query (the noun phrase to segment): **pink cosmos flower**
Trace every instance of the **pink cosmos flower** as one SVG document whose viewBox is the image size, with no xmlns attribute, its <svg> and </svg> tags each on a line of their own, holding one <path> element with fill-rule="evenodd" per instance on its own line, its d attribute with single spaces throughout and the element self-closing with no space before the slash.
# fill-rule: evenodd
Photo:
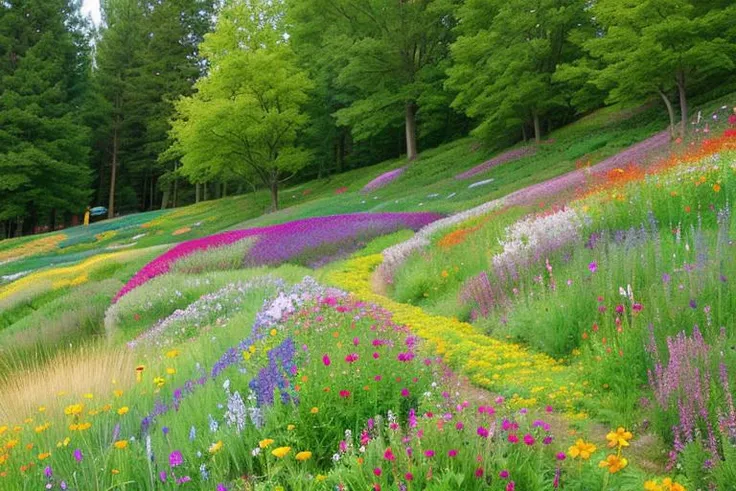
<svg viewBox="0 0 736 491">
<path fill-rule="evenodd" d="M 329 356 L 326 354 L 325 354 L 322 359 L 323 363 L 325 366 L 329 366 L 331 365 L 331 361 Z"/>
<path fill-rule="evenodd" d="M 396 458 L 391 448 L 387 448 L 384 453 L 383 459 L 394 462 Z"/>
</svg>

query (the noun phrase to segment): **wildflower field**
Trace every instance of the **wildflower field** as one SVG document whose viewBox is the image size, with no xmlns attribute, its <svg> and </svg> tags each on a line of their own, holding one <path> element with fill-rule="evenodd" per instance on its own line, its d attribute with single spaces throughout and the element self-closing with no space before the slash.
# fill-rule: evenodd
<svg viewBox="0 0 736 491">
<path fill-rule="evenodd" d="M 0 489 L 124 490 L 173 489 L 230 490 L 468 490 L 525 491 L 730 490 L 736 481 L 736 344 L 732 325 L 736 304 L 732 203 L 736 197 L 736 133 L 716 126 L 685 141 L 672 142 L 654 126 L 592 118 L 559 131 L 553 141 L 503 152 L 473 151 L 464 139 L 404 167 L 391 162 L 284 192 L 294 206 L 260 217 L 264 196 L 245 195 L 174 210 L 136 215 L 0 245 Z M 592 128 L 606 128 L 604 134 L 581 138 Z M 551 164 L 535 175 L 529 165 Z"/>
</svg>

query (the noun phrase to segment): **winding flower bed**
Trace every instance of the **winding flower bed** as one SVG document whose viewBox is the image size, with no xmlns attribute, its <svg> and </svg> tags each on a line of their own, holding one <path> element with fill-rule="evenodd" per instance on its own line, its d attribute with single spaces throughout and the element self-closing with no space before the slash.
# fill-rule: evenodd
<svg viewBox="0 0 736 491">
<path fill-rule="evenodd" d="M 4 444 L 0 453 L 0 485 L 12 490 L 34 482 L 46 489 L 82 489 L 90 483 L 106 490 L 136 482 L 150 489 L 207 489 L 221 491 L 240 489 L 411 489 L 521 490 L 600 489 L 603 483 L 643 482 L 643 477 L 628 475 L 627 447 L 635 435 L 623 428 L 612 429 L 607 436 L 609 452 L 579 438 L 569 449 L 566 435 L 555 431 L 551 422 L 552 405 L 534 413 L 520 397 L 474 397 L 416 334 L 442 334 L 438 320 L 414 316 L 412 327 L 399 323 L 394 313 L 340 290 L 322 287 L 309 277 L 297 285 L 283 287 L 263 305 L 251 325 L 230 328 L 243 337 L 212 362 L 187 364 L 186 347 L 165 350 L 160 360 L 136 367 L 138 385 L 125 391 L 117 388 L 110 394 L 58 395 L 65 403 L 54 412 L 43 409 L 20 425 L 0 425 Z M 524 365 L 503 343 L 480 345 L 476 348 L 506 351 L 504 363 L 524 374 Z M 555 364 L 531 357 L 531 369 L 556 369 Z M 375 257 L 355 266 L 365 273 Z M 192 339 L 193 343 L 209 343 L 207 336 Z"/>
<path fill-rule="evenodd" d="M 382 174 L 376 178 L 371 181 L 362 188 L 362 192 L 365 193 L 372 192 L 376 190 L 386 186 L 400 177 L 406 170 L 408 166 L 405 166 Z"/>
<path fill-rule="evenodd" d="M 27 290 L 33 290 L 38 284 L 47 285 L 47 290 L 53 290 L 70 286 L 77 286 L 87 282 L 89 278 L 89 273 L 102 266 L 111 262 L 123 262 L 145 254 L 146 250 L 132 250 L 123 252 L 97 255 L 87 259 L 75 265 L 54 268 L 29 274 L 0 288 L 0 301 L 8 299 L 16 294 L 20 294 Z"/>
<path fill-rule="evenodd" d="M 437 232 L 452 227 L 472 218 L 478 217 L 505 206 L 515 206 L 536 205 L 541 200 L 553 197 L 564 197 L 565 193 L 572 192 L 586 184 L 590 172 L 606 172 L 644 158 L 651 154 L 666 149 L 669 144 L 669 132 L 662 132 L 619 153 L 588 169 L 580 169 L 547 181 L 524 188 L 499 199 L 493 200 L 473 208 L 436 221 L 423 228 L 413 238 L 384 250 L 384 261 L 381 265 L 379 271 L 384 281 L 391 282 L 394 273 L 412 253 L 429 245 L 431 237 Z"/>
<path fill-rule="evenodd" d="M 399 303 L 371 291 L 371 276 L 383 260 L 381 254 L 350 260 L 342 269 L 332 273 L 329 277 L 330 282 L 354 293 L 363 300 L 377 304 L 391 311 L 396 322 L 405 324 L 434 347 L 436 354 L 442 356 L 447 364 L 465 374 L 477 385 L 493 391 L 511 394 L 514 403 L 526 406 L 545 404 L 553 404 L 576 417 L 586 417 L 578 410 L 579 403 L 590 394 L 583 381 L 579 379 L 578 366 L 568 366 L 542 354 L 532 352 L 519 345 L 500 341 L 480 333 L 471 325 L 454 319 L 425 313 L 421 308 Z"/>
<path fill-rule="evenodd" d="M 196 252 L 231 244 L 250 237 L 256 237 L 257 241 L 244 259 L 244 264 L 250 266 L 273 265 L 293 259 L 317 248 L 331 246 L 331 252 L 339 255 L 341 250 L 349 251 L 354 248 L 357 241 L 393 232 L 402 229 L 417 230 L 441 217 L 433 213 L 358 213 L 354 214 L 311 218 L 265 227 L 226 232 L 181 243 L 149 263 L 132 278 L 115 297 L 114 303 L 132 290 L 158 276 L 167 273 L 175 262 Z"/>
</svg>

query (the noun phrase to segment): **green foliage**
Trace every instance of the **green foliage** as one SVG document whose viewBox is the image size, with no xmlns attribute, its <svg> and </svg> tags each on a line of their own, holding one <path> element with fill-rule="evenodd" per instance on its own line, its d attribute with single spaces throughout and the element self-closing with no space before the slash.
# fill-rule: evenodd
<svg viewBox="0 0 736 491">
<path fill-rule="evenodd" d="M 183 173 L 196 182 L 206 180 L 228 169 L 246 178 L 260 180 L 271 192 L 273 209 L 278 208 L 278 187 L 280 182 L 307 164 L 309 152 L 295 145 L 298 132 L 308 121 L 301 109 L 313 84 L 297 66 L 296 59 L 286 39 L 281 17 L 281 2 L 239 2 L 228 3 L 220 13 L 215 31 L 207 36 L 201 49 L 211 68 L 209 74 L 198 82 L 193 96 L 180 100 L 177 105 L 178 116 L 173 125 L 173 134 L 177 141 L 176 151 L 182 153 Z"/>
<path fill-rule="evenodd" d="M 92 344 L 101 340 L 103 335 L 102 322 L 105 311 L 115 293 L 122 287 L 123 283 L 115 279 L 102 279 L 77 288 L 61 290 L 36 297 L 22 313 L 22 317 L 11 325 L 0 331 L 0 372 L 3 377 L 8 377 L 20 370 L 28 370 L 42 365 L 60 352 L 86 344 Z"/>
<path fill-rule="evenodd" d="M 415 158 L 416 117 L 421 125 L 445 114 L 450 101 L 442 88 L 448 61 L 448 47 L 453 38 L 454 11 L 458 2 L 454 0 L 423 0 L 408 2 L 396 2 L 385 0 L 372 0 L 368 2 L 310 0 L 290 2 L 290 15 L 295 26 L 297 42 L 321 47 L 319 59 L 338 90 L 345 94 L 340 97 L 341 107 L 335 113 L 338 125 L 350 127 L 353 137 L 358 141 L 368 139 L 391 127 L 401 127 L 403 121 L 407 128 L 407 152 L 410 160 Z"/>
<path fill-rule="evenodd" d="M 60 0 L 36 0 L 6 4 L 0 8 L 0 128 L 0 222 L 9 233 L 30 232 L 40 221 L 45 222 L 52 214 L 77 211 L 86 203 L 89 187 L 88 156 L 89 152 L 88 131 L 81 123 L 77 109 L 85 96 L 81 91 L 89 76 L 85 28 L 79 14 L 79 3 Z"/>
<path fill-rule="evenodd" d="M 591 23 L 585 12 L 587 2 L 580 0 L 557 1 L 515 0 L 501 2 L 489 1 L 470 1 L 459 9 L 458 40 L 452 45 L 453 65 L 449 70 L 448 86 L 459 92 L 452 105 L 463 110 L 470 116 L 481 121 L 474 133 L 489 140 L 497 140 L 520 126 L 531 124 L 537 141 L 541 139 L 540 118 L 565 106 L 563 92 L 552 82 L 557 66 L 577 56 L 577 51 L 570 40 L 572 30 Z"/>
<path fill-rule="evenodd" d="M 171 268 L 171 273 L 196 274 L 200 274 L 212 271 L 224 271 L 237 269 L 243 265 L 248 250 L 252 247 L 254 240 L 250 239 L 245 239 L 230 245 L 214 248 L 210 250 L 198 251 L 177 261 Z"/>
<path fill-rule="evenodd" d="M 640 101 L 657 94 L 667 103 L 673 127 L 675 117 L 669 101 L 670 95 L 675 89 L 679 92 L 682 131 L 687 130 L 688 118 L 687 90 L 694 85 L 732 71 L 735 66 L 736 48 L 729 30 L 736 7 L 731 5 L 727 7 L 720 1 L 698 2 L 687 0 L 650 0 L 641 2 L 613 0 L 603 0 L 594 4 L 595 21 L 606 34 L 578 41 L 593 58 L 603 64 L 591 70 L 591 61 L 580 61 L 565 71 L 569 75 L 575 72 L 590 76 L 598 88 L 607 91 L 609 101 Z"/>
</svg>

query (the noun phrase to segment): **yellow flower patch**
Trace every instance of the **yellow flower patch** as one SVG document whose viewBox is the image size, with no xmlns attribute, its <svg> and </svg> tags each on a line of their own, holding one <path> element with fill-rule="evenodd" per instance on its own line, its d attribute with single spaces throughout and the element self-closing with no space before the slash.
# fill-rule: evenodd
<svg viewBox="0 0 736 491">
<path fill-rule="evenodd" d="M 473 326 L 453 318 L 428 314 L 418 307 L 396 302 L 384 296 L 372 292 L 371 285 L 372 272 L 384 261 L 380 254 L 352 259 L 329 273 L 327 281 L 351 292 L 362 300 L 376 304 L 392 312 L 394 321 L 409 327 L 432 346 L 436 354 L 442 356 L 446 363 L 470 378 L 474 383 L 489 390 L 521 393 L 513 398 L 514 404 L 530 406 L 539 404 L 554 403 L 555 407 L 565 410 L 570 414 L 581 414 L 574 408 L 589 394 L 575 376 L 575 370 L 546 355 L 533 352 L 518 344 L 500 341 L 477 331 Z"/>
</svg>

